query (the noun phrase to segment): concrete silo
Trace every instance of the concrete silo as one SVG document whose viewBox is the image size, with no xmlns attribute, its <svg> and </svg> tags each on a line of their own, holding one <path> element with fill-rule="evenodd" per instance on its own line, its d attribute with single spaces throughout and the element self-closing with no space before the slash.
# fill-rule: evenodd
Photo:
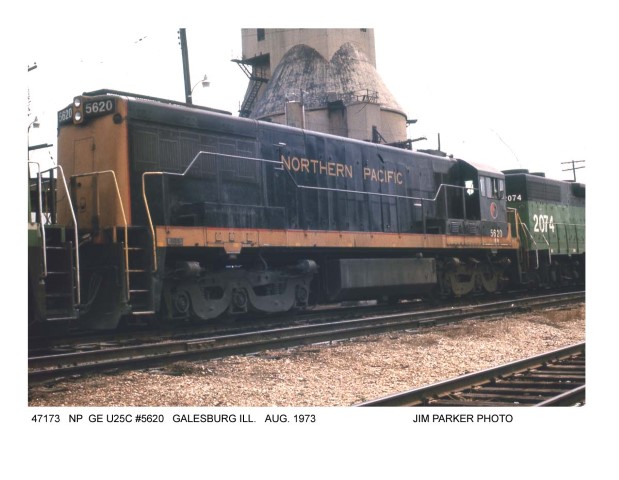
<svg viewBox="0 0 619 480">
<path fill-rule="evenodd" d="M 245 71 L 250 80 L 240 111 L 241 116 L 379 143 L 389 143 L 406 142 L 406 114 L 389 91 L 376 70 L 374 34 L 372 29 L 242 29 L 242 60 L 236 60 Z"/>
</svg>

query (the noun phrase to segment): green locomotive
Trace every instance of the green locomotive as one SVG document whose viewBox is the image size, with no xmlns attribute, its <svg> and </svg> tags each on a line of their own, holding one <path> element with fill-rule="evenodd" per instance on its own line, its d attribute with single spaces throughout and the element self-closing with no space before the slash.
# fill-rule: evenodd
<svg viewBox="0 0 619 480">
<path fill-rule="evenodd" d="M 520 280 L 525 283 L 545 285 L 558 285 L 583 282 L 585 274 L 585 184 L 547 179 L 543 173 L 530 173 L 527 169 L 504 171 L 506 184 L 507 206 L 517 211 L 516 224 L 511 226 L 519 233 L 521 244 Z"/>
</svg>

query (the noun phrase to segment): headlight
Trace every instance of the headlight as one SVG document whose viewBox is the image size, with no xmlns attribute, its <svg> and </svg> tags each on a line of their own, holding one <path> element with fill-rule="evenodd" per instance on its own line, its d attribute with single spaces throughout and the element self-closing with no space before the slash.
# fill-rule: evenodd
<svg viewBox="0 0 619 480">
<path fill-rule="evenodd" d="M 82 120 L 82 113 L 80 111 L 76 111 L 74 115 L 74 121 L 77 122 L 81 122 Z"/>
<path fill-rule="evenodd" d="M 82 102 L 81 98 L 79 97 L 75 97 L 73 103 L 76 108 L 79 108 L 81 106 Z"/>
</svg>

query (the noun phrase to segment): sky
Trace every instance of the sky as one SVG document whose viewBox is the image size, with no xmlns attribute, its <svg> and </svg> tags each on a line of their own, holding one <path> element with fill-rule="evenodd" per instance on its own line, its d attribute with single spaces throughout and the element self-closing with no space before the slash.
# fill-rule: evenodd
<svg viewBox="0 0 619 480">
<path fill-rule="evenodd" d="M 440 133 L 441 149 L 462 159 L 493 165 L 500 169 L 525 168 L 559 179 L 573 179 L 568 162 L 585 160 L 576 174 L 579 181 L 586 182 L 588 173 L 608 156 L 607 146 L 615 131 L 619 79 L 611 59 L 613 34 L 606 10 L 595 3 L 584 13 L 578 3 L 518 3 L 518 8 L 498 7 L 491 3 L 459 3 L 441 2 L 411 2 L 406 15 L 394 23 L 384 14 L 347 18 L 344 27 L 363 26 L 374 28 L 377 70 L 409 118 L 419 120 L 407 130 L 409 138 L 427 137 L 413 148 L 437 148 Z M 194 89 L 194 103 L 230 111 L 237 115 L 248 81 L 238 65 L 230 60 L 241 58 L 241 27 L 270 26 L 271 18 L 227 17 L 223 23 L 204 21 L 153 22 L 117 23 L 113 13 L 95 15 L 103 20 L 90 22 L 76 42 L 76 28 L 59 29 L 45 22 L 27 36 L 20 58 L 24 66 L 38 66 L 25 75 L 30 121 L 37 117 L 41 126 L 29 132 L 29 144 L 55 143 L 57 111 L 69 104 L 74 96 L 86 91 L 108 88 L 183 101 L 184 95 L 182 61 L 178 35 L 179 27 L 186 28 L 192 86 L 207 74 L 211 87 Z M 310 17 L 307 23 L 281 18 L 273 26 L 333 26 Z M 32 159 L 49 162 L 56 156 L 54 150 L 32 152 Z"/>
<path fill-rule="evenodd" d="M 572 179 L 563 162 L 584 159 L 586 168 L 576 171 L 578 180 L 589 184 L 587 200 L 589 263 L 598 275 L 587 278 L 588 406 L 567 417 L 566 409 L 544 417 L 542 435 L 552 436 L 555 451 L 570 434 L 570 424 L 592 433 L 590 426 L 607 424 L 603 396 L 593 381 L 606 364 L 599 342 L 618 337 L 605 309 L 614 292 L 599 266 L 605 264 L 611 223 L 603 214 L 612 211 L 616 167 L 619 100 L 616 51 L 619 40 L 612 2 L 488 1 L 423 1 L 354 3 L 317 0 L 307 3 L 284 1 L 187 2 L 156 3 L 111 1 L 91 3 L 63 0 L 55 2 L 22 2 L 0 20 L 4 94 L 2 122 L 9 187 L 17 191 L 5 204 L 22 195 L 21 184 L 9 180 L 23 176 L 22 163 L 27 144 L 56 143 L 56 113 L 84 91 L 109 88 L 183 101 L 184 97 L 182 62 L 177 30 L 186 27 L 192 84 L 207 75 L 211 87 L 194 89 L 194 103 L 237 113 L 248 81 L 233 59 L 241 56 L 241 28 L 305 27 L 374 29 L 378 72 L 409 118 L 418 120 L 408 131 L 410 139 L 425 136 L 429 140 L 413 144 L 417 148 L 436 148 L 439 132 L 443 150 L 465 160 L 489 164 L 501 169 L 526 168 L 560 179 Z M 478 449 L 492 449 L 494 456 L 484 458 L 485 465 L 504 459 L 502 445 L 520 449 L 541 418 L 519 415 L 519 425 L 474 431 L 463 429 L 425 432 L 426 440 L 436 445 L 448 438 L 462 441 L 449 455 L 460 479 L 462 467 Z M 363 465 L 352 459 L 377 457 L 373 442 L 343 436 L 338 452 L 363 479 Z M 297 461 L 303 479 L 304 449 L 322 445 L 321 433 L 313 431 L 306 436 L 297 436 L 286 450 Z M 79 449 L 82 464 L 91 458 L 76 441 L 78 430 L 61 430 L 59 447 L 46 450 L 48 461 L 63 455 L 60 446 Z M 29 428 L 23 407 L 13 416 L 19 432 L 15 445 L 26 445 L 27 439 L 42 435 L 43 430 Z M 538 472 L 564 473 L 565 478 L 582 478 L 582 464 L 566 472 L 557 462 L 535 467 Z M 57 158 L 55 148 L 31 152 L 31 159 L 52 165 Z M 12 265 L 9 257 L 4 270 L 15 272 L 17 284 L 25 285 L 26 268 Z M 24 225 L 20 208 L 3 208 L 10 224 Z M 266 436 L 250 435 L 261 447 L 282 436 L 269 431 Z M 438 451 L 426 452 L 429 469 L 443 464 Z M 406 453 L 422 450 L 423 446 L 412 430 Z M 201 434 L 205 453 L 220 444 L 207 433 Z M 10 382 L 18 385 L 15 392 L 27 392 L 21 369 Z M 604 445 L 586 442 L 586 454 L 604 454 Z M 569 442 L 576 458 L 582 458 L 583 442 Z M 180 434 L 159 429 L 151 439 Z M 185 439 L 172 450 L 182 459 Z M 222 458 L 234 464 L 237 454 L 224 453 Z M 338 439 L 342 432 L 335 424 L 330 438 Z M 389 458 L 389 441 L 378 451 Z M 26 129 L 37 116 L 41 128 Z M 25 298 L 7 302 L 15 306 L 27 304 Z M 114 438 L 125 434 L 113 429 L 107 432 Z M 10 234 L 2 251 L 13 247 Z M 143 443 L 157 451 L 150 438 Z M 503 444 L 488 440 L 501 437 Z M 238 443 L 239 436 L 227 440 Z"/>
</svg>

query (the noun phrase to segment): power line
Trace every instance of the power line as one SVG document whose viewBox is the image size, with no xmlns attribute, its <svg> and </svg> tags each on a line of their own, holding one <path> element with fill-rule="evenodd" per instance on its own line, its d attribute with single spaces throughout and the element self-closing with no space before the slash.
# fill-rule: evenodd
<svg viewBox="0 0 619 480">
<path fill-rule="evenodd" d="M 570 171 L 570 169 L 573 173 L 573 181 L 576 182 L 576 170 L 585 168 L 585 166 L 580 166 L 576 167 L 575 164 L 578 163 L 583 163 L 586 161 L 584 160 L 574 160 L 566 162 L 561 162 L 561 164 L 571 164 L 571 168 L 563 169 L 563 171 Z"/>
<path fill-rule="evenodd" d="M 491 128 L 490 129 L 499 139 L 510 151 L 517 161 L 520 166 L 522 166 L 521 162 L 520 161 L 513 150 L 501 137 L 496 131 Z"/>
</svg>

